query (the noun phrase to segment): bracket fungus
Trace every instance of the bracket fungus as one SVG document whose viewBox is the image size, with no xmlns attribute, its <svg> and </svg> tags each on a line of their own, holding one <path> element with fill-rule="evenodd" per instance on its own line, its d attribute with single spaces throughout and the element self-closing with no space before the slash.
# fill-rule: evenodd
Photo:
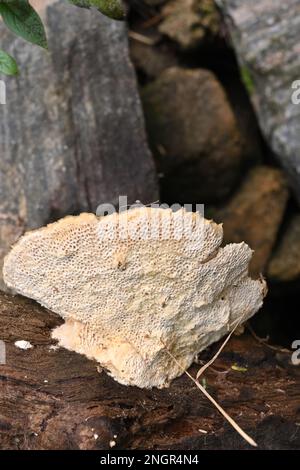
<svg viewBox="0 0 300 470">
<path fill-rule="evenodd" d="M 97 361 L 120 383 L 145 388 L 168 386 L 172 379 L 182 374 L 182 370 L 189 367 L 199 352 L 231 330 L 240 318 L 244 321 L 253 315 L 261 307 L 265 293 L 265 281 L 248 278 L 248 265 L 253 253 L 245 243 L 221 246 L 223 235 L 222 226 L 207 220 L 198 213 L 187 212 L 183 209 L 173 212 L 169 209 L 144 207 L 100 217 L 90 213 L 67 217 L 45 227 L 25 234 L 6 257 L 3 270 L 5 283 L 16 292 L 34 299 L 63 318 L 65 323 L 53 331 L 52 336 L 58 340 L 60 345 Z"/>
</svg>

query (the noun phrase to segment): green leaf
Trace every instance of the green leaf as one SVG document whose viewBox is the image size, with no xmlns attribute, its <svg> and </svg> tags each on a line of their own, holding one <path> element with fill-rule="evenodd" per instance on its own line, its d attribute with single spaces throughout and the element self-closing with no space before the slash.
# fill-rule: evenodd
<svg viewBox="0 0 300 470">
<path fill-rule="evenodd" d="M 2 50 L 0 50 L 0 73 L 3 73 L 7 75 L 17 75 L 18 73 L 18 68 L 17 64 L 13 58 L 8 54 Z"/>
<path fill-rule="evenodd" d="M 43 24 L 39 16 L 29 3 L 28 0 L 4 0 L 0 2 L 0 13 L 2 16 L 4 22 L 9 29 L 17 35 L 30 42 L 38 45 L 44 48 L 47 48 L 47 42 L 46 35 Z"/>
<path fill-rule="evenodd" d="M 205 378 L 203 378 L 202 381 L 202 385 L 204 389 L 207 389 L 207 382 Z"/>
<path fill-rule="evenodd" d="M 125 11 L 121 0 L 69 0 L 69 2 L 77 6 L 84 8 L 96 7 L 100 12 L 109 17 L 113 19 L 119 20 L 123 20 L 125 16 Z"/>
<path fill-rule="evenodd" d="M 231 367 L 232 370 L 245 373 L 246 372 L 248 371 L 247 367 L 240 366 L 237 364 L 233 364 Z"/>
</svg>

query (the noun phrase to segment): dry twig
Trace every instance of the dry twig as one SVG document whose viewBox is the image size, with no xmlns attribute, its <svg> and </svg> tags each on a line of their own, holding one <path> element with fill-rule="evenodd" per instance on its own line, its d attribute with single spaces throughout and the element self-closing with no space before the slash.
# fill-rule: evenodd
<svg viewBox="0 0 300 470">
<path fill-rule="evenodd" d="M 236 431 L 253 447 L 257 447 L 256 443 L 229 415 L 217 402 L 199 382 L 199 378 L 208 367 L 215 361 L 226 345 L 234 332 L 237 328 L 242 322 L 244 318 L 240 318 L 235 326 L 212 359 L 199 370 L 195 379 L 184 367 L 183 368 L 174 356 L 168 349 L 163 342 L 166 351 L 169 355 L 176 363 L 182 370 L 194 383 L 206 397 L 217 409 Z"/>
</svg>

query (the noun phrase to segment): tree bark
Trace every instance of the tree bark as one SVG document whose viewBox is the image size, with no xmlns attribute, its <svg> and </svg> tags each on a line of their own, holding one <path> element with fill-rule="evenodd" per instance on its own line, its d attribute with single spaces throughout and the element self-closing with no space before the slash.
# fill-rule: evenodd
<svg viewBox="0 0 300 470">
<path fill-rule="evenodd" d="M 6 344 L 6 365 L 0 365 L 0 449 L 109 449 L 115 444 L 114 449 L 245 449 L 249 447 L 206 399 L 186 375 L 176 379 L 168 389 L 158 390 L 146 390 L 119 385 L 103 371 L 99 373 L 95 362 L 63 349 L 54 349 L 50 334 L 51 329 L 61 323 L 60 318 L 27 299 L 0 294 L 0 337 Z M 212 367 L 205 372 L 207 389 L 236 421 L 256 440 L 260 449 L 300 449 L 300 369 L 290 363 L 290 355 L 274 351 L 261 344 L 248 335 L 232 338 L 224 351 Z M 25 350 L 18 348 L 14 343 L 21 340 L 30 341 L 32 348 Z M 201 360 L 207 361 L 217 349 L 216 345 L 200 355 Z M 200 365 L 193 365 L 189 372 L 195 375 Z M 237 364 L 242 370 L 232 370 L 232 364 Z"/>
</svg>

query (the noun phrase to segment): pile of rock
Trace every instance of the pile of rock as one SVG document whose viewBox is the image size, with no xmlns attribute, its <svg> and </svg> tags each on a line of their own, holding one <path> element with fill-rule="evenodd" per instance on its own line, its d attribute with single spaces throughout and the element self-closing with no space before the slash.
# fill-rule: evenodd
<svg viewBox="0 0 300 470">
<path fill-rule="evenodd" d="M 296 37 L 293 27 L 300 15 L 297 0 L 289 0 L 290 9 L 279 2 L 258 2 L 254 11 L 246 0 L 225 0 L 217 4 L 212 0 L 147 0 L 129 2 L 130 54 L 138 76 L 138 85 L 129 56 L 126 25 L 75 8 L 65 2 L 35 2 L 44 18 L 49 38 L 49 54 L 22 42 L 1 25 L 0 34 L 3 47 L 16 57 L 22 71 L 21 78 L 8 78 L 8 101 L 1 120 L 0 210 L 0 262 L 12 243 L 26 230 L 42 226 L 66 214 L 93 211 L 103 202 L 117 203 L 118 194 L 129 195 L 129 203 L 139 199 L 146 203 L 158 200 L 168 203 L 202 203 L 206 205 L 206 215 L 224 223 L 225 242 L 246 241 L 255 251 L 251 271 L 254 276 L 262 272 L 272 280 L 284 283 L 300 279 L 297 247 L 299 243 L 299 209 L 291 211 L 290 194 L 299 202 L 300 189 L 298 156 L 300 147 L 298 127 L 300 106 L 291 105 L 289 93 L 299 65 Z M 263 39 L 256 48 L 256 28 Z M 144 126 L 144 116 L 149 143 L 148 147 Z"/>
<path fill-rule="evenodd" d="M 290 163 L 290 155 L 299 153 L 300 147 L 297 117 L 300 107 L 292 106 L 290 98 L 292 81 L 297 78 L 295 73 L 299 59 L 295 55 L 296 41 L 295 28 L 288 31 L 287 24 L 296 24 L 300 7 L 291 0 L 289 9 L 280 2 L 260 2 L 255 6 L 256 18 L 251 5 L 245 0 L 215 2 L 211 0 L 174 0 L 155 2 L 145 0 L 143 5 L 150 5 L 147 19 L 144 8 L 143 18 L 137 14 L 131 15 L 131 28 L 145 38 L 153 40 L 147 42 L 133 37 L 131 41 L 131 54 L 138 73 L 149 141 L 159 176 L 161 199 L 168 203 L 205 203 L 207 216 L 224 223 L 225 242 L 245 241 L 256 251 L 250 269 L 255 277 L 261 272 L 271 280 L 283 282 L 300 280 L 300 263 L 296 248 L 300 243 L 298 214 L 290 215 L 293 197 L 299 200 L 300 184 L 298 180 L 297 157 Z M 257 30 L 266 40 L 257 48 Z M 295 60 L 289 67 L 287 62 L 293 56 Z M 277 38 L 279 42 L 272 42 L 272 37 Z M 273 106 L 276 100 L 276 113 Z"/>
</svg>

